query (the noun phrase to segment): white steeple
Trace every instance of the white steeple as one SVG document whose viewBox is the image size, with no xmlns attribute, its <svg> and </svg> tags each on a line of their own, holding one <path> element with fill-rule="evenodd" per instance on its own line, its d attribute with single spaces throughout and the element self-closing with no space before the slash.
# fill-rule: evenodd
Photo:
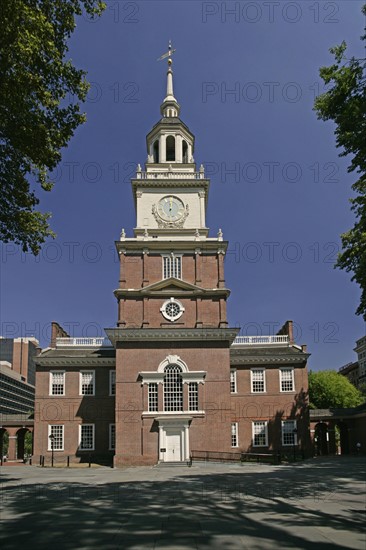
<svg viewBox="0 0 366 550">
<path fill-rule="evenodd" d="M 165 117 L 178 117 L 180 112 L 180 107 L 174 95 L 173 86 L 173 73 L 172 66 L 173 62 L 171 56 L 177 50 L 172 48 L 170 40 L 169 43 L 168 52 L 162 55 L 157 61 L 168 58 L 167 84 L 167 89 L 166 96 L 161 106 L 161 114 Z"/>
</svg>

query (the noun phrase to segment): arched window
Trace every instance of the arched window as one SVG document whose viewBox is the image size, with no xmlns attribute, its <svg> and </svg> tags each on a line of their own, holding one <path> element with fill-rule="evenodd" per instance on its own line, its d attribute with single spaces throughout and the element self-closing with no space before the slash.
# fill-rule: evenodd
<svg viewBox="0 0 366 550">
<path fill-rule="evenodd" d="M 182 162 L 184 163 L 188 163 L 188 145 L 186 141 L 184 139 L 182 142 Z"/>
<path fill-rule="evenodd" d="M 168 136 L 166 140 L 166 160 L 169 161 L 175 161 L 175 137 L 173 136 Z"/>
<path fill-rule="evenodd" d="M 159 163 L 159 140 L 156 140 L 153 145 L 153 155 L 154 163 Z"/>
<path fill-rule="evenodd" d="M 164 370 L 164 411 L 172 412 L 175 411 L 183 411 L 183 396 L 182 369 L 177 365 L 168 365 Z"/>
</svg>

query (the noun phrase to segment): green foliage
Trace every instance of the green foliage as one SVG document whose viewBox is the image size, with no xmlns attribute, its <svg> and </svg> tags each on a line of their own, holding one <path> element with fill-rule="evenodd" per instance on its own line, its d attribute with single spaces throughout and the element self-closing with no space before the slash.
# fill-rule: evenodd
<svg viewBox="0 0 366 550">
<path fill-rule="evenodd" d="M 61 149 L 67 145 L 77 127 L 85 121 L 85 115 L 80 110 L 80 102 L 85 101 L 89 85 L 86 81 L 85 72 L 74 67 L 70 60 L 64 59 L 68 51 L 67 41 L 76 26 L 75 17 L 85 12 L 91 17 L 99 16 L 105 6 L 101 0 L 1 0 L 0 21 L 1 28 L 0 49 L 0 178 L 2 192 L 0 198 L 0 239 L 6 242 L 12 241 L 21 245 L 24 251 L 30 250 L 36 255 L 48 236 L 55 236 L 49 226 L 50 213 L 41 213 L 34 208 L 40 203 L 34 190 L 39 184 L 44 191 L 50 191 L 52 187 L 49 174 L 61 160 Z M 75 101 L 67 101 L 67 94 L 73 94 Z"/>
<path fill-rule="evenodd" d="M 32 455 L 32 451 L 33 435 L 30 431 L 26 432 L 26 433 L 24 437 L 24 453 L 27 455 Z"/>
<path fill-rule="evenodd" d="M 2 442 L 1 441 L 0 443 L 2 443 L 2 452 L 3 456 L 6 456 L 8 452 L 9 442 L 9 435 L 7 431 L 5 431 L 4 433 L 3 431 Z M 1 447 L 1 445 L 0 444 L 0 449 Z"/>
<path fill-rule="evenodd" d="M 321 409 L 334 408 L 339 408 L 356 407 L 365 401 L 361 393 L 356 387 L 352 385 L 346 377 L 334 371 L 326 370 L 327 371 L 309 372 L 309 392 L 310 408 L 317 408 Z"/>
<path fill-rule="evenodd" d="M 358 173 L 358 179 L 352 187 L 356 196 L 351 199 L 351 209 L 355 212 L 356 221 L 354 227 L 347 232 L 341 235 L 342 249 L 335 266 L 353 274 L 351 279 L 357 282 L 361 289 L 360 303 L 356 313 L 366 319 L 366 137 L 366 68 L 365 59 L 357 59 L 353 57 L 347 60 L 345 56 L 347 46 L 344 40 L 341 45 L 329 49 L 335 58 L 335 64 L 320 69 L 320 75 L 326 85 L 330 86 L 328 91 L 318 96 L 315 101 L 314 108 L 319 119 L 334 121 L 335 125 L 336 146 L 342 149 L 340 156 L 351 155 L 348 171 Z M 366 3 L 361 10 L 366 16 Z M 361 40 L 365 40 L 366 35 L 362 35 Z"/>
</svg>

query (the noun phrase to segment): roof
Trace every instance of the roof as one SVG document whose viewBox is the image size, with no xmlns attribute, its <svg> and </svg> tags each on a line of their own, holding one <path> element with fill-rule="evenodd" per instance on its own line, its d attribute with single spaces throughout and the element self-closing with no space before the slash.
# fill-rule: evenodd
<svg viewBox="0 0 366 550">
<path fill-rule="evenodd" d="M 107 366 L 114 366 L 116 353 L 114 348 L 84 348 L 69 346 L 71 347 L 53 348 L 49 348 L 43 351 L 40 355 L 35 358 L 35 362 L 37 366 L 62 366 L 89 367 L 106 365 Z"/>
<path fill-rule="evenodd" d="M 340 408 L 318 409 L 310 409 L 310 420 L 338 418 L 351 417 L 358 416 L 362 416 L 366 415 L 366 402 L 356 407 L 348 408 Z"/>
</svg>

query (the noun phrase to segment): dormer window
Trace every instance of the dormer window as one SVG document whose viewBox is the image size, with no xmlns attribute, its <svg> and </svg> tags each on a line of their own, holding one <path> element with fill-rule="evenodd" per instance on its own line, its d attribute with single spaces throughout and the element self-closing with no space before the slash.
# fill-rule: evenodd
<svg viewBox="0 0 366 550">
<path fill-rule="evenodd" d="M 175 161 L 175 137 L 173 136 L 168 136 L 166 140 L 166 161 Z"/>
</svg>

